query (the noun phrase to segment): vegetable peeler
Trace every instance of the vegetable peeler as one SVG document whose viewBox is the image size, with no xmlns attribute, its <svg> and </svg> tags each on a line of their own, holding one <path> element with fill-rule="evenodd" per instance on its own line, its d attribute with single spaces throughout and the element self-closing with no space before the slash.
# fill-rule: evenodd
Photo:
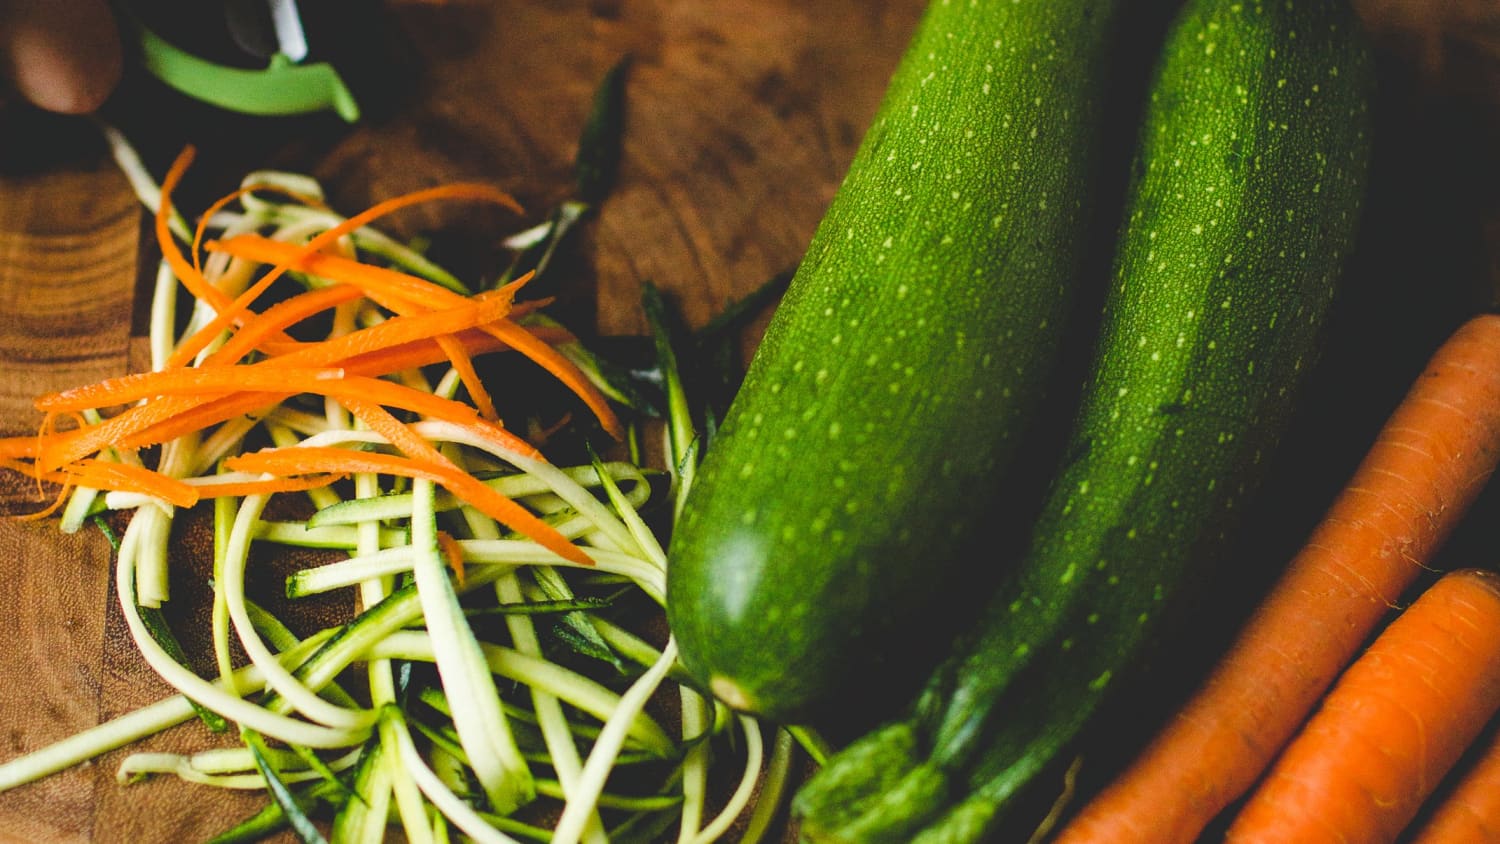
<svg viewBox="0 0 1500 844">
<path fill-rule="evenodd" d="M 222 0 L 216 3 L 176 3 L 163 0 L 133 0 L 117 5 L 123 29 L 135 38 L 140 62 L 149 73 L 180 93 L 225 109 L 253 115 L 282 116 L 332 111 L 350 123 L 360 119 L 360 107 L 345 80 L 331 62 L 317 60 L 297 0 Z"/>
</svg>

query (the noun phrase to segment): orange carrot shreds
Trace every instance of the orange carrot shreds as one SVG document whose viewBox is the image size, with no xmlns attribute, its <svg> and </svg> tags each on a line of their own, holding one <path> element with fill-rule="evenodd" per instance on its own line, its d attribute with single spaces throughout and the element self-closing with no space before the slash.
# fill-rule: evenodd
<svg viewBox="0 0 1500 844">
<path fill-rule="evenodd" d="M 140 466 L 94 459 L 85 459 L 64 467 L 63 471 L 79 485 L 101 490 L 135 492 L 159 498 L 177 507 L 185 508 L 192 507 L 199 498 L 198 491 L 192 486 L 180 480 Z"/>
<path fill-rule="evenodd" d="M 467 473 L 440 465 L 391 454 L 331 447 L 289 447 L 248 453 L 225 459 L 225 467 L 235 470 L 280 475 L 295 475 L 336 472 L 382 474 L 429 479 L 486 515 L 528 537 L 559 556 L 580 565 L 593 565 L 587 555 L 540 518 Z"/>
<path fill-rule="evenodd" d="M 439 548 L 444 557 L 454 572 L 458 582 L 462 585 L 464 578 L 464 562 L 462 549 L 457 540 L 445 531 L 438 531 L 436 536 Z"/>
<path fill-rule="evenodd" d="M 525 327 L 508 320 L 483 325 L 482 329 L 540 365 L 577 395 L 593 413 L 605 431 L 617 440 L 624 438 L 624 428 L 603 394 L 574 363 Z"/>
<path fill-rule="evenodd" d="M 1309 844 L 1352 841 L 1375 844 L 1396 840 L 1426 798 L 1500 707 L 1500 574 L 1472 569 L 1451 573 L 1439 579 L 1382 631 L 1365 653 L 1348 668 L 1233 821 L 1226 842 Z"/>
<path fill-rule="evenodd" d="M 283 186 L 267 183 L 252 183 L 240 187 L 226 194 L 213 202 L 201 213 L 196 227 L 190 252 L 194 266 L 201 274 L 202 270 L 201 255 L 209 226 L 214 216 L 234 201 L 246 195 L 261 191 L 275 193 L 294 200 L 307 207 L 326 208 L 325 204 L 316 198 L 293 191 Z"/>
<path fill-rule="evenodd" d="M 272 339 L 286 329 L 315 315 L 360 298 L 362 293 L 358 288 L 347 285 L 331 285 L 291 296 L 246 321 L 237 332 L 218 349 L 205 358 L 204 365 L 226 365 L 239 362 L 255 348 L 274 356 L 285 353 L 289 350 L 301 348 L 307 344 L 289 339 L 282 341 Z"/>
<path fill-rule="evenodd" d="M 462 383 L 466 388 L 480 415 L 489 419 L 498 419 L 498 414 L 491 395 L 480 377 L 471 357 L 463 345 L 454 340 L 450 334 L 435 338 Z"/>
<path fill-rule="evenodd" d="M 338 365 L 344 359 L 394 345 L 441 336 L 499 321 L 513 309 L 508 294 L 494 292 L 473 296 L 452 307 L 415 314 L 398 316 L 351 333 L 304 345 L 297 350 L 270 359 L 278 366 L 323 366 Z"/>
<path fill-rule="evenodd" d="M 541 454 L 524 440 L 500 426 L 480 416 L 475 409 L 463 403 L 382 379 L 355 376 L 342 379 L 342 383 L 329 382 L 308 385 L 310 391 L 334 398 L 352 409 L 348 402 L 371 403 L 412 411 L 425 417 L 445 421 L 463 427 L 504 450 L 540 460 Z"/>
<path fill-rule="evenodd" d="M 221 241 L 211 241 L 204 247 L 211 253 L 220 252 L 235 257 L 273 265 L 283 264 L 330 281 L 353 284 L 384 306 L 396 310 L 389 302 L 396 300 L 425 309 L 463 299 L 462 294 L 417 276 L 319 251 L 309 252 L 302 246 L 253 234 L 243 234 Z"/>
<path fill-rule="evenodd" d="M 395 317 L 369 328 L 324 341 L 301 344 L 298 350 L 275 357 L 258 365 L 290 369 L 336 366 L 342 359 L 417 340 L 424 340 L 493 322 L 510 311 L 509 291 L 494 291 L 466 299 L 458 306 L 416 315 Z M 164 423 L 216 398 L 211 396 L 168 396 L 130 409 L 97 425 L 48 438 L 35 454 L 43 470 L 53 469 L 90 455 L 112 444 L 128 442 L 142 445 L 165 441 L 200 428 L 182 428 L 182 418 L 169 427 L 177 433 L 162 438 L 160 428 Z M 252 411 L 277 397 L 267 393 L 258 399 L 253 395 L 239 406 Z M 237 412 L 215 417 L 201 427 L 236 416 Z M 295 388 L 279 397 L 284 398 L 297 393 Z M 149 436 L 140 436 L 147 429 L 157 429 Z"/>
<path fill-rule="evenodd" d="M 417 191 L 383 201 L 314 236 L 301 249 L 308 254 L 318 251 L 342 237 L 381 217 L 410 206 L 438 200 L 469 200 L 486 202 L 503 206 L 521 214 L 522 209 L 511 196 L 491 186 L 471 183 L 453 183 Z M 215 318 L 193 335 L 182 342 L 169 358 L 168 365 L 182 365 L 189 361 L 240 317 L 245 309 L 293 265 L 289 262 L 277 262 L 263 277 L 233 301 L 227 309 L 219 309 Z"/>
<path fill-rule="evenodd" d="M 321 253 L 292 254 L 296 247 L 252 235 L 241 235 L 226 241 L 209 244 L 209 250 L 220 250 L 232 255 L 266 261 L 295 262 L 295 266 L 328 279 L 364 286 L 366 290 L 397 297 L 427 296 L 432 302 L 444 302 L 463 297 L 438 285 L 400 273 Z M 617 438 L 623 437 L 623 429 L 604 396 L 571 361 L 521 326 L 510 324 L 498 324 L 484 329 L 538 363 L 577 394 L 597 417 L 606 431 Z M 529 279 L 529 275 L 511 284 L 520 284 Z"/>
<path fill-rule="evenodd" d="M 346 372 L 370 375 L 383 375 L 443 362 L 448 358 L 433 340 L 422 340 L 345 358 L 341 364 Z M 473 329 L 462 331 L 450 336 L 462 345 L 471 356 L 511 350 L 509 346 L 488 333 Z M 545 342 L 552 343 L 570 342 L 572 338 L 568 331 L 545 326 L 529 327 L 532 334 Z"/>
<path fill-rule="evenodd" d="M 271 369 L 263 366 L 219 366 L 173 369 L 129 374 L 93 384 L 41 396 L 34 402 L 37 409 L 46 412 L 68 411 L 112 407 L 158 396 L 178 394 L 199 396 L 247 391 L 266 391 L 285 392 L 290 385 L 344 379 L 344 370 L 336 367 Z"/>
<path fill-rule="evenodd" d="M 168 441 L 244 415 L 268 409 L 299 392 L 325 395 L 340 401 L 369 401 L 414 412 L 465 427 L 500 448 L 540 460 L 541 454 L 523 439 L 495 424 L 482 421 L 474 408 L 457 401 L 377 378 L 347 375 L 337 380 L 286 381 L 280 386 L 297 392 L 243 392 L 178 406 L 177 412 L 150 425 L 126 432 L 115 431 L 115 442 L 123 447 L 140 448 Z M 95 444 L 87 441 L 70 449 L 69 456 Z M 175 396 L 156 400 L 153 404 L 179 399 Z M 268 367 L 269 361 L 254 366 Z"/>
<path fill-rule="evenodd" d="M 54 434 L 44 439 L 34 455 L 39 471 L 55 470 L 111 447 L 121 445 L 133 433 L 175 416 L 204 402 L 205 397 L 189 396 L 168 396 L 157 400 L 134 406 L 95 425 Z"/>
<path fill-rule="evenodd" d="M 170 230 L 172 197 L 195 156 L 195 148 L 187 145 L 174 161 L 162 181 L 160 202 L 154 214 L 154 229 L 159 248 L 163 257 L 181 282 L 194 296 L 210 305 L 218 313 L 223 313 L 233 307 L 233 300 L 216 286 L 207 280 L 182 253 Z M 290 339 L 283 334 L 274 338 L 285 341 Z"/>
<path fill-rule="evenodd" d="M 243 497 L 251 495 L 267 495 L 277 493 L 303 491 L 328 486 L 347 476 L 338 472 L 318 475 L 310 475 L 299 477 L 280 477 L 251 480 L 228 480 L 197 483 L 193 484 L 201 499 L 224 497 Z"/>
<path fill-rule="evenodd" d="M 1472 318 L 1438 349 L 1379 435 L 1348 484 L 1205 683 L 1124 773 L 1117 777 L 1058 837 L 1059 844 L 1109 844 L 1193 842 L 1213 818 L 1250 788 L 1338 674 L 1432 558 L 1490 477 L 1500 456 L 1500 314 Z"/>
<path fill-rule="evenodd" d="M 49 498 L 44 492 L 39 492 L 38 500 L 49 501 L 42 509 L 33 512 L 13 514 L 7 517 L 21 521 L 28 521 L 44 519 L 64 507 L 75 485 L 71 480 L 66 480 L 58 485 L 57 493 Z M 30 471 L 20 470 L 25 474 L 30 475 Z"/>
<path fill-rule="evenodd" d="M 1454 844 L 1458 842 L 1489 842 L 1500 840 L 1500 731 L 1497 731 L 1480 756 L 1466 769 L 1451 791 L 1438 802 L 1430 815 L 1410 837 L 1411 844 Z"/>
<path fill-rule="evenodd" d="M 308 252 L 305 248 L 255 235 L 241 235 L 222 242 L 209 243 L 208 249 L 241 258 L 295 267 L 323 278 L 357 286 L 378 303 L 399 315 L 462 302 L 464 297 L 442 286 L 416 276 L 320 252 Z M 460 345 L 444 339 L 438 340 L 482 415 L 493 420 L 497 417 L 492 398 L 480 379 L 470 357 Z M 529 279 L 529 275 L 509 285 L 512 292 Z"/>
</svg>

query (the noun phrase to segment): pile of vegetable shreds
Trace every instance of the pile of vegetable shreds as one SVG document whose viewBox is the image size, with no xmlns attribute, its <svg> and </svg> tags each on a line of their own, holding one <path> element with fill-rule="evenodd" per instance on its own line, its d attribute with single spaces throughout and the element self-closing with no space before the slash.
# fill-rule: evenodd
<svg viewBox="0 0 1500 844">
<path fill-rule="evenodd" d="M 242 745 L 215 744 L 192 756 L 139 752 L 122 761 L 121 781 L 165 772 L 199 784 L 268 790 L 269 807 L 215 840 L 249 840 L 288 826 L 304 841 L 326 840 L 314 817 L 330 817 L 332 841 L 380 841 L 395 822 L 411 842 L 447 841 L 451 827 L 476 841 L 716 840 L 737 822 L 747 842 L 769 829 L 788 775 L 791 744 L 784 731 L 768 743 L 756 721 L 730 714 L 682 684 L 675 687 L 681 731 L 672 736 L 646 706 L 676 683 L 674 644 L 657 647 L 599 613 L 599 589 L 637 590 L 659 605 L 664 599 L 665 554 L 639 511 L 653 487 L 631 461 L 558 468 L 503 425 L 473 359 L 507 350 L 525 355 L 574 391 L 610 435 L 623 429 L 600 390 L 601 378 L 558 349 L 578 344 L 557 322 L 533 317 L 544 301 L 517 302 L 529 275 L 475 295 L 440 267 L 370 225 L 383 215 L 423 202 L 465 201 L 521 210 L 507 194 L 484 184 L 450 184 L 399 196 L 346 219 L 327 209 L 315 180 L 278 171 L 252 174 L 189 229 L 171 199 L 193 156 L 185 150 L 158 186 L 122 137 L 106 129 L 121 165 L 153 213 L 162 257 L 151 315 L 152 370 L 40 397 L 40 433 L 0 441 L 0 464 L 64 490 L 39 516 L 61 509 L 62 529 L 74 532 L 106 509 L 133 511 L 118 542 L 116 582 L 122 613 L 145 661 L 181 694 L 0 765 L 0 790 L 15 787 L 193 718 L 238 728 Z M 212 640 L 219 676 L 206 679 L 187 668 L 157 609 L 169 596 L 168 547 L 175 513 L 211 498 L 214 529 Z M 343 589 L 357 593 L 348 622 L 301 638 L 245 594 L 252 548 L 276 544 L 346 550 L 346 558 L 296 572 L 285 584 L 289 599 Z M 553 662 L 540 619 L 568 629 L 607 657 Z M 288 492 L 310 497 L 316 513 L 305 522 L 267 519 L 268 499 Z M 742 766 L 722 801 L 710 801 L 710 762 Z M 479 633 L 470 620 L 500 614 L 505 634 Z M 195 304 L 180 330 L 176 304 L 185 286 Z"/>
</svg>

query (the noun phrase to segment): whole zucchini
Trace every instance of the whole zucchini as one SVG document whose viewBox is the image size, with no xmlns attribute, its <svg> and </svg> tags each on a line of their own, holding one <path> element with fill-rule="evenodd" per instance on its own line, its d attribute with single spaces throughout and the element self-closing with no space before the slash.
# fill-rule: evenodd
<svg viewBox="0 0 1500 844">
<path fill-rule="evenodd" d="M 1364 41 L 1344 0 L 1188 0 L 1171 27 L 1152 86 L 1096 359 L 1069 448 L 1034 532 L 1031 552 L 987 607 L 979 625 L 932 678 L 907 719 L 876 730 L 837 755 L 803 790 L 796 801 L 806 837 L 818 841 L 952 842 L 994 839 L 994 825 L 1007 800 L 1074 740 L 1109 692 L 1138 660 L 1176 591 L 1218 558 L 1289 417 L 1297 383 L 1313 362 L 1320 325 L 1356 233 L 1366 169 L 1371 66 Z"/>
<path fill-rule="evenodd" d="M 738 708 L 785 720 L 808 717 L 861 674 L 891 677 L 899 640 L 961 570 L 978 568 L 959 551 L 964 533 L 977 519 L 998 473 L 1010 465 L 1051 375 L 1085 248 L 1112 2 L 1105 0 L 932 0 L 889 84 L 885 98 L 770 325 L 689 493 L 669 549 L 668 614 L 685 665 L 721 699 Z"/>
</svg>

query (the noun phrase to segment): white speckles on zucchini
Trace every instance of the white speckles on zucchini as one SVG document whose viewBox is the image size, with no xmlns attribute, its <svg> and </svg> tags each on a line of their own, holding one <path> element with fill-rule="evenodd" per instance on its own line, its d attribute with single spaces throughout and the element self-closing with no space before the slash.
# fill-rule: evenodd
<svg viewBox="0 0 1500 844">
<path fill-rule="evenodd" d="M 1194 567 L 1213 564 L 1289 417 L 1293 392 L 1315 350 L 1319 327 L 1354 237 L 1365 171 L 1371 63 L 1349 8 L 1336 0 L 1277 2 L 1188 0 L 1168 40 L 1148 104 L 1126 216 L 1095 359 L 1069 447 L 1020 569 L 1002 583 L 982 622 L 935 675 L 906 725 L 921 751 L 904 755 L 899 768 L 854 772 L 855 759 L 836 755 L 799 797 L 804 831 L 812 840 L 979 840 L 1008 797 L 1065 750 L 1148 644 Z M 899 797 L 880 783 L 910 782 L 926 771 L 941 771 L 962 793 L 926 800 Z"/>
<path fill-rule="evenodd" d="M 1085 236 L 1101 113 L 1096 99 L 1105 86 L 1115 0 L 1054 0 L 1017 4 L 934 1 L 892 79 L 884 102 L 763 339 L 741 389 L 696 477 L 669 550 L 668 612 L 686 667 L 700 678 L 723 678 L 773 717 L 799 715 L 848 691 L 848 680 L 879 660 L 942 598 L 943 585 L 964 568 L 989 563 L 958 551 L 963 527 L 979 521 L 997 472 L 1012 463 L 1050 378 L 1085 250 L 1060 248 Z M 729 564 L 757 569 L 747 611 L 727 618 L 716 582 Z M 752 505 L 758 512 L 759 557 L 725 553 L 726 530 Z M 808 607 L 806 625 L 771 624 L 754 607 Z M 800 529 L 826 510 L 824 530 L 851 538 L 845 547 L 831 548 Z"/>
</svg>

